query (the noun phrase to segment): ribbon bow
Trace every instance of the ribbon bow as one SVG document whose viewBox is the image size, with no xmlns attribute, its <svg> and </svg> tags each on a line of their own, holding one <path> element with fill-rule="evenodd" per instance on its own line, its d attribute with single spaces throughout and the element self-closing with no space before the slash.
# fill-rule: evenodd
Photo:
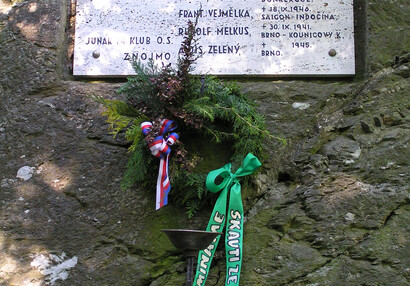
<svg viewBox="0 0 410 286">
<path fill-rule="evenodd" d="M 164 135 L 177 128 L 177 124 L 173 121 L 165 119 L 161 123 L 161 128 L 157 136 L 148 146 L 152 154 L 156 157 L 160 159 L 160 163 L 156 189 L 156 210 L 168 204 L 168 195 L 171 188 L 168 173 L 168 167 L 169 155 L 171 151 L 170 146 L 174 144 L 178 139 L 179 137 L 177 133 L 172 133 L 167 137 L 165 139 Z M 152 122 L 142 122 L 141 127 L 143 134 L 146 135 L 151 131 L 152 127 Z"/>
<path fill-rule="evenodd" d="M 210 192 L 217 192 L 222 191 L 215 205 L 206 230 L 214 232 L 219 232 L 223 230 L 226 216 L 226 208 L 228 193 L 230 193 L 229 201 L 228 216 L 226 228 L 225 242 L 226 258 L 226 278 L 225 285 L 239 285 L 242 257 L 243 231 L 243 208 L 241 196 L 241 186 L 238 179 L 240 177 L 252 174 L 255 170 L 261 166 L 260 162 L 253 154 L 249 153 L 245 158 L 241 166 L 235 173 L 231 173 L 231 165 L 230 163 L 219 169 L 211 171 L 206 178 L 206 185 Z M 217 236 L 211 244 L 206 249 L 199 252 L 198 259 L 197 270 L 193 286 L 203 286 L 205 284 L 213 257 L 221 236 Z M 218 177 L 222 177 L 223 181 L 217 185 L 215 182 Z"/>
</svg>

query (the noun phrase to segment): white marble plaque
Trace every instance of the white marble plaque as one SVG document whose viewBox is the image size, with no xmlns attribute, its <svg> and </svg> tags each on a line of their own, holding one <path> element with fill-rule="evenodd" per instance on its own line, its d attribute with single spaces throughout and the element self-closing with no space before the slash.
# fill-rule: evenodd
<svg viewBox="0 0 410 286">
<path fill-rule="evenodd" d="M 204 54 L 197 61 L 194 73 L 199 74 L 230 75 L 317 75 L 325 76 L 350 75 L 355 74 L 353 11 L 353 0 L 178 0 L 164 1 L 158 0 L 77 0 L 74 60 L 74 75 L 83 76 L 118 76 L 135 74 L 130 61 L 148 62 L 151 57 L 157 64 L 168 63 L 176 63 L 188 20 L 195 21 L 195 17 L 199 14 L 197 33 L 198 43 L 194 51 Z"/>
</svg>

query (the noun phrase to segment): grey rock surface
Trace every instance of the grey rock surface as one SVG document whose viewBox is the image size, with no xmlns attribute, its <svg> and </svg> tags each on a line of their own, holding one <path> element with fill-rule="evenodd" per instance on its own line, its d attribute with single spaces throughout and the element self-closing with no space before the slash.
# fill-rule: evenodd
<svg viewBox="0 0 410 286">
<path fill-rule="evenodd" d="M 366 3 L 368 18 L 363 20 L 368 29 L 364 53 L 368 59 L 365 74 L 352 79 L 252 79 L 239 82 L 256 103 L 259 111 L 266 116 L 269 132 L 287 139 L 286 147 L 275 141 L 264 143 L 268 153 L 253 189 L 243 190 L 246 213 L 244 252 L 241 285 L 370 285 L 409 285 L 409 121 L 409 58 L 409 4 L 404 0 L 392 1 L 370 1 Z M 171 205 L 157 212 L 153 208 L 155 199 L 152 190 L 137 189 L 126 192 L 120 191 L 120 183 L 127 160 L 127 143 L 120 136 L 114 139 L 107 131 L 108 126 L 101 114 L 102 108 L 87 96 L 96 95 L 113 98 L 124 80 L 80 80 L 70 76 L 74 8 L 71 2 L 54 0 L 40 1 L 0 1 L 0 285 L 183 285 L 185 280 L 185 260 L 181 251 L 175 249 L 160 230 L 164 228 L 181 228 L 204 229 L 211 210 L 205 210 L 188 221 L 185 211 Z M 224 248 L 219 247 L 206 285 L 223 285 L 225 270 Z M 18 171 L 27 166 L 31 177 L 17 178 Z"/>
</svg>

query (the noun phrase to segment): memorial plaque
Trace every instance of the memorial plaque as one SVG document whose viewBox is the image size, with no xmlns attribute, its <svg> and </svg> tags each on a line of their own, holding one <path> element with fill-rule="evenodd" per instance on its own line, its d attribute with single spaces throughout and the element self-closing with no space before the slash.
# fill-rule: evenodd
<svg viewBox="0 0 410 286">
<path fill-rule="evenodd" d="M 202 0 L 176 0 L 172 1 L 150 0 L 77 0 L 74 60 L 74 75 L 85 76 L 118 76 L 135 74 L 130 62 L 135 61 L 147 62 L 151 59 L 160 66 L 163 62 L 176 64 L 188 21 L 199 18 L 196 32 L 198 41 L 193 52 L 203 54 L 197 61 L 194 73 L 199 74 L 230 75 L 319 75 L 323 76 L 342 75 L 353 75 L 355 71 L 354 50 L 353 0 Z"/>
</svg>

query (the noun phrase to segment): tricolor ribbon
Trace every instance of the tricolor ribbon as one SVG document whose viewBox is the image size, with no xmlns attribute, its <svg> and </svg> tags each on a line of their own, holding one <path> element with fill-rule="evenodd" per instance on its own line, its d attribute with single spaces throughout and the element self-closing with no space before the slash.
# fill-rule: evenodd
<svg viewBox="0 0 410 286">
<path fill-rule="evenodd" d="M 164 136 L 173 130 L 178 126 L 175 122 L 167 119 L 164 119 L 161 123 L 161 128 L 158 135 L 148 146 L 152 154 L 156 157 L 160 159 L 160 163 L 158 176 L 156 190 L 156 210 L 168 204 L 168 195 L 171 188 L 169 178 L 168 171 L 168 167 L 169 155 L 171 151 L 170 146 L 174 144 L 178 139 L 179 137 L 177 133 L 172 133 L 167 137 Z M 152 128 L 152 122 L 141 122 L 141 128 L 144 135 L 148 134 Z"/>
<path fill-rule="evenodd" d="M 206 230 L 214 232 L 221 232 L 225 226 L 226 214 L 228 217 L 226 227 L 225 245 L 226 255 L 226 276 L 225 285 L 239 285 L 242 258 L 243 232 L 243 208 L 241 196 L 241 186 L 238 179 L 240 177 L 252 174 L 255 170 L 261 166 L 260 162 L 254 155 L 249 153 L 245 158 L 241 166 L 235 173 L 231 173 L 231 165 L 230 163 L 219 169 L 211 171 L 206 178 L 206 185 L 210 192 L 216 193 L 222 190 L 216 202 Z M 204 286 L 209 272 L 211 263 L 216 249 L 219 242 L 220 236 L 217 236 L 211 244 L 206 249 L 199 252 L 196 275 L 194 281 L 194 286 Z M 224 180 L 217 185 L 215 181 L 219 176 Z M 226 209 L 228 193 L 229 193 L 229 202 L 228 213 L 226 213 Z"/>
</svg>

